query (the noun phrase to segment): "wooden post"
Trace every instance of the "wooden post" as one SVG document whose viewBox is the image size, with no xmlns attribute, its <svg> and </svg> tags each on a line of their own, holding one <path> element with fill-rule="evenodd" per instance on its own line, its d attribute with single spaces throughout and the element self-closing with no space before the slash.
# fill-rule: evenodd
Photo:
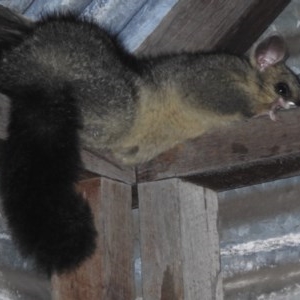
<svg viewBox="0 0 300 300">
<path fill-rule="evenodd" d="M 95 218 L 95 222 L 98 233 L 98 246 L 94 255 L 73 272 L 59 276 L 55 275 L 52 279 L 52 298 L 55 300 L 81 300 L 85 299 L 92 300 L 130 300 L 134 298 L 133 245 L 132 216 L 131 205 L 131 186 L 126 184 L 104 178 L 98 178 L 81 181 L 78 186 L 78 189 L 90 203 Z"/>
<path fill-rule="evenodd" d="M 143 289 L 143 300 L 193 300 L 197 299 L 206 300 L 223 300 L 222 282 L 220 274 L 219 249 L 219 243 L 217 227 L 218 200 L 215 192 L 178 179 L 170 179 L 162 181 L 140 184 L 138 188 L 139 198 L 141 246 Z"/>
</svg>

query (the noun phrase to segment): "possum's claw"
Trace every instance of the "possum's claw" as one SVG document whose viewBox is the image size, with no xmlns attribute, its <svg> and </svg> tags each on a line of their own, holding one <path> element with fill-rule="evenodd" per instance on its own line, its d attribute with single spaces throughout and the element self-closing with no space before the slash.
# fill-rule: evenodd
<svg viewBox="0 0 300 300">
<path fill-rule="evenodd" d="M 271 109 L 268 113 L 269 116 L 272 121 L 277 121 L 276 114 L 275 115 L 275 110 L 273 110 Z"/>
</svg>

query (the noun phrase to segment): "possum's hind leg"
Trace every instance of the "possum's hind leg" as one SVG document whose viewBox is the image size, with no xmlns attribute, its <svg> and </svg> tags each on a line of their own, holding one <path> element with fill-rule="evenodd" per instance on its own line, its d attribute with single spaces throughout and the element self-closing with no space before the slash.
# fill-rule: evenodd
<svg viewBox="0 0 300 300">
<path fill-rule="evenodd" d="M 80 115 L 76 104 L 67 88 L 57 86 L 55 91 L 33 87 L 28 87 L 10 92 L 11 104 L 10 124 L 8 130 L 8 137 L 5 143 L 1 165 L 1 189 L 3 201 L 3 208 L 14 238 L 24 255 L 34 257 L 38 265 L 49 273 L 67 271 L 77 266 L 87 257 L 93 253 L 96 243 L 96 232 L 90 208 L 86 201 L 75 190 L 75 185 L 81 165 L 78 136 L 78 131 L 80 127 Z"/>
</svg>

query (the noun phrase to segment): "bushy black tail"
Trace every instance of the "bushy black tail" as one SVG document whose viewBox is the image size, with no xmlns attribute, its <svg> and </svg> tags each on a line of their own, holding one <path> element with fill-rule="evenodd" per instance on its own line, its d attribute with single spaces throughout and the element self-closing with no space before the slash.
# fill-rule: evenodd
<svg viewBox="0 0 300 300">
<path fill-rule="evenodd" d="M 68 88 L 57 85 L 55 91 L 36 87 L 27 87 L 11 93 L 11 113 L 8 131 L 8 138 L 5 142 L 1 165 L 1 172 L 0 181 L 4 211 L 14 238 L 24 255 L 34 257 L 38 265 L 49 273 L 67 271 L 79 265 L 84 259 L 92 254 L 95 248 L 96 233 L 90 208 L 86 202 L 75 190 L 74 184 L 77 179 L 81 166 L 78 136 L 78 130 L 80 126 L 80 118 L 77 106 Z"/>
<path fill-rule="evenodd" d="M 4 6 L 0 5 L 0 50 L 7 49 L 20 43 L 27 35 L 31 33 L 35 26 L 34 22 L 27 19 L 21 15 L 12 11 Z"/>
</svg>

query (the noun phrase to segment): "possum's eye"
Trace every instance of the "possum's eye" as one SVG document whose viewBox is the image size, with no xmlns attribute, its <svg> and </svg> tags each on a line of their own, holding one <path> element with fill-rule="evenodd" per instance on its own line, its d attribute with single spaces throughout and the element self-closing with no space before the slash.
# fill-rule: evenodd
<svg viewBox="0 0 300 300">
<path fill-rule="evenodd" d="M 275 85 L 275 92 L 279 95 L 284 96 L 282 97 L 287 98 L 291 97 L 291 91 L 288 85 L 289 84 L 287 84 L 283 82 L 280 82 Z"/>
</svg>

